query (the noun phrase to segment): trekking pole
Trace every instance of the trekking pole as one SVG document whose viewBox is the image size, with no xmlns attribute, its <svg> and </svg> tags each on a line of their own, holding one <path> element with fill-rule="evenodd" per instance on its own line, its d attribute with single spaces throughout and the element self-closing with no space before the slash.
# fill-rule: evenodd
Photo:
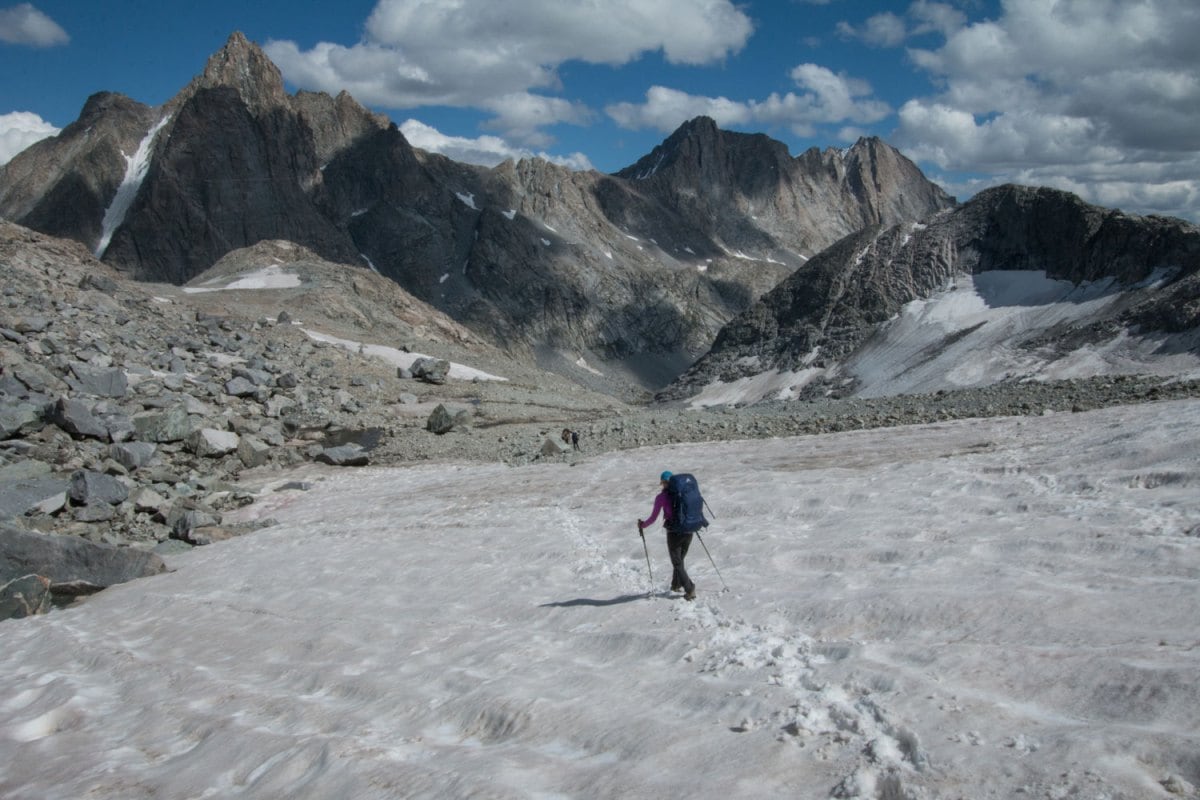
<svg viewBox="0 0 1200 800">
<path fill-rule="evenodd" d="M 725 592 L 729 591 L 729 587 L 725 583 L 708 549 L 698 531 L 696 531 L 696 535 L 709 558 L 710 561 L 723 585 Z"/>
<path fill-rule="evenodd" d="M 652 573 L 648 551 L 648 547 L 645 541 L 643 527 L 639 524 L 638 528 L 640 537 L 642 538 L 647 564 L 651 589 L 653 592 L 653 580 Z"/>
</svg>

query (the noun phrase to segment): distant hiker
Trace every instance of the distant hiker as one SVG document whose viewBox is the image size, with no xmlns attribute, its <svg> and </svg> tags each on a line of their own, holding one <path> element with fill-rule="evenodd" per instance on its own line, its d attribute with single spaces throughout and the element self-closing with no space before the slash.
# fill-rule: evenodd
<svg viewBox="0 0 1200 800">
<path fill-rule="evenodd" d="M 668 488 L 673 473 L 665 471 L 660 474 L 661 491 L 655 498 L 652 514 L 645 520 L 638 519 L 639 532 L 656 521 L 661 510 L 667 534 L 668 553 L 673 567 L 673 573 L 671 591 L 684 591 L 686 600 L 695 600 L 695 586 L 685 570 L 684 562 L 693 536 L 691 532 L 680 532 L 676 530 L 672 500 Z"/>
<path fill-rule="evenodd" d="M 571 431 L 570 433 L 571 443 L 575 451 L 580 451 L 579 442 L 579 433 L 576 431 Z"/>
</svg>

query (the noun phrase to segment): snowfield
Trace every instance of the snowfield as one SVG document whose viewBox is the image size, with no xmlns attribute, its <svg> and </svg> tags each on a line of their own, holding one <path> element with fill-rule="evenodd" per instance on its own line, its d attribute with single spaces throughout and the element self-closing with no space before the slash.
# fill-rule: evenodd
<svg viewBox="0 0 1200 800">
<path fill-rule="evenodd" d="M 359 470 L 325 468 L 273 477 L 259 501 L 239 514 L 277 520 L 273 528 L 172 558 L 173 572 L 107 590 L 75 609 L 0 624 L 0 792 L 4 798 L 826 798 L 1142 798 L 1194 796 L 1200 770 L 1200 400 L 1072 414 L 980 420 L 799 438 L 646 449 L 528 467 L 458 464 Z M 648 514 L 661 469 L 695 472 L 714 515 L 703 539 L 721 577 L 697 541 L 687 561 L 700 595 L 693 604 L 671 595 L 663 535 L 648 530 L 653 582 L 634 520 Z"/>
<path fill-rule="evenodd" d="M 714 380 L 688 401 L 692 409 L 728 404 L 750 404 L 765 400 L 790 400 L 816 379 L 854 379 L 856 396 L 866 398 L 947 391 L 993 384 L 1015 376 L 1045 381 L 1118 374 L 1142 374 L 1194 379 L 1200 375 L 1200 362 L 1195 333 L 1143 336 L 1123 329 L 1107 341 L 1087 344 L 1063 355 L 1051 347 L 1030 349 L 1028 342 L 1039 333 L 1052 341 L 1062 336 L 1061 325 L 1072 324 L 1082 327 L 1115 305 L 1128 301 L 1134 292 L 1156 286 L 1170 277 L 1172 271 L 1163 268 L 1138 285 L 1122 286 L 1109 279 L 1078 284 L 1049 278 L 1045 272 L 992 270 L 972 275 L 959 275 L 949 287 L 922 300 L 910 301 L 844 362 L 825 369 L 771 370 L 730 382 Z"/>
</svg>

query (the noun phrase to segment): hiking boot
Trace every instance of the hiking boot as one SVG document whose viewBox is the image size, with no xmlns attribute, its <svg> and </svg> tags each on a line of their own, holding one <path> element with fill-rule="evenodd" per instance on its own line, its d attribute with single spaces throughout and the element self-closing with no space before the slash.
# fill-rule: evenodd
<svg viewBox="0 0 1200 800">
<path fill-rule="evenodd" d="M 684 596 L 684 600 L 691 601 L 695 599 L 696 595 L 695 589 L 694 588 L 687 591 Z"/>
<path fill-rule="evenodd" d="M 683 590 L 683 587 L 677 584 L 672 584 L 670 588 L 672 592 L 678 592 Z"/>
</svg>

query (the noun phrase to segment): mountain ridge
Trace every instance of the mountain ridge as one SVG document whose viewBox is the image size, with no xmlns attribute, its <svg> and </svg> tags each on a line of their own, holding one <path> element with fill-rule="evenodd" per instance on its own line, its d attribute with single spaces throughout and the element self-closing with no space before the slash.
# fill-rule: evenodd
<svg viewBox="0 0 1200 800">
<path fill-rule="evenodd" d="M 65 137 L 47 141 L 39 157 L 20 155 L 0 171 L 0 216 L 99 248 L 104 261 L 141 280 L 185 283 L 228 252 L 267 239 L 291 240 L 332 261 L 379 271 L 428 303 L 461 320 L 509 351 L 553 363 L 581 380 L 591 376 L 569 366 L 579 359 L 605 365 L 613 380 L 648 387 L 662 386 L 707 348 L 722 324 L 818 251 L 834 233 L 858 227 L 864 217 L 891 221 L 952 202 L 918 172 L 875 171 L 917 181 L 922 190 L 885 178 L 860 198 L 827 166 L 801 180 L 805 192 L 783 191 L 755 209 L 742 191 L 706 186 L 701 172 L 679 169 L 673 180 L 639 181 L 593 172 L 570 172 L 536 160 L 484 169 L 415 150 L 398 129 L 345 94 L 285 93 L 278 70 L 257 46 L 236 32 L 189 84 L 159 110 L 138 105 L 122 111 L 123 138 L 106 152 L 108 166 L 86 198 L 67 190 L 54 166 L 66 164 L 87 174 L 87 164 L 73 160 Z M 725 176 L 755 173 L 754 161 L 721 142 L 742 142 L 703 118 L 684 125 L 675 141 L 686 141 L 688 130 L 701 131 L 730 155 Z M 131 196 L 123 216 L 110 213 L 119 187 Z M 129 155 L 140 146 L 148 153 L 135 181 Z M 881 143 L 871 157 L 901 162 L 902 156 Z M 750 154 L 784 147 L 756 135 Z M 843 200 L 798 214 L 824 193 Z M 790 183 L 811 157 L 786 161 Z M 929 208 L 913 209 L 897 198 L 921 196 Z M 679 202 L 689 194 L 704 199 L 697 206 Z"/>
<path fill-rule="evenodd" d="M 886 350 L 889 334 L 909 304 L 923 302 L 952 286 L 957 278 L 1004 272 L 1037 274 L 1063 285 L 1060 302 L 1047 297 L 1019 301 L 1036 307 L 1058 302 L 1080 304 L 1079 297 L 1107 293 L 1110 303 L 1076 318 L 1055 317 L 1041 327 L 1029 320 L 1002 341 L 1029 361 L 1005 371 L 1006 379 L 1028 378 L 1083 348 L 1112 349 L 1122 339 L 1121 354 L 1140 342 L 1151 352 L 1157 337 L 1182 336 L 1173 344 L 1159 343 L 1160 355 L 1173 355 L 1176 349 L 1196 354 L 1200 327 L 1200 228 L 1184 221 L 1161 217 L 1138 217 L 1088 204 L 1069 193 L 1053 189 L 1007 185 L 985 190 L 960 207 L 944 210 L 920 222 L 868 228 L 846 237 L 814 258 L 803 274 L 793 274 L 720 330 L 711 349 L 658 397 L 678 401 L 702 393 L 704 386 L 734 382 L 773 371 L 795 374 L 794 396 L 848 395 L 863 391 L 862 365 L 868 353 Z M 987 316 L 974 315 L 926 326 L 924 360 L 932 362 L 968 336 L 982 337 Z M 1136 366 L 1155 373 L 1156 352 L 1140 354 L 1126 371 Z M 956 387 L 944 379 L 921 387 L 925 391 Z M 985 301 L 991 308 L 1016 300 Z M 887 368 L 901 371 L 903 362 Z"/>
</svg>

